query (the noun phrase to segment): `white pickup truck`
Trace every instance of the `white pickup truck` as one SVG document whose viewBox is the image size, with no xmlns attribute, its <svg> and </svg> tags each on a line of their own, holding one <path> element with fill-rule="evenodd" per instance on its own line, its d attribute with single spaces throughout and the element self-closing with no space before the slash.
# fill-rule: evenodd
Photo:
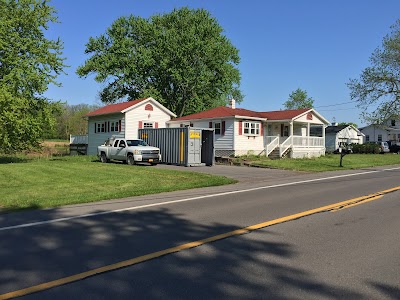
<svg viewBox="0 0 400 300">
<path fill-rule="evenodd" d="M 115 138 L 111 138 L 102 145 L 98 146 L 98 150 L 97 154 L 101 162 L 105 163 L 111 160 L 117 160 L 126 162 L 130 165 L 134 165 L 136 163 L 150 163 L 151 165 L 155 165 L 161 161 L 161 157 L 159 148 L 154 147 L 150 146 L 144 141 L 140 139 L 131 139 Z"/>
</svg>

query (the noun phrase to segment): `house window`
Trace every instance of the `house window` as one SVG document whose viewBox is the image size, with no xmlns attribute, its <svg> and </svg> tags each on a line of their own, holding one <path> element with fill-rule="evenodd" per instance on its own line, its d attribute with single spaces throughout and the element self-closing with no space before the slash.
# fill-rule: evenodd
<svg viewBox="0 0 400 300">
<path fill-rule="evenodd" d="M 214 131 L 216 135 L 220 135 L 221 133 L 221 123 L 217 122 L 215 122 L 214 125 Z"/>
<path fill-rule="evenodd" d="M 97 123 L 97 131 L 98 133 L 103 132 L 105 132 L 105 123 Z"/>
<path fill-rule="evenodd" d="M 243 130 L 243 134 L 246 135 L 259 135 L 260 133 L 260 123 L 250 122 L 244 122 Z"/>
<path fill-rule="evenodd" d="M 153 123 L 149 122 L 143 122 L 143 128 L 153 128 Z"/>
<path fill-rule="evenodd" d="M 370 140 L 370 139 L 369 135 L 366 135 L 366 142 L 369 142 Z"/>
<path fill-rule="evenodd" d="M 394 120 L 391 120 L 391 126 L 396 126 L 396 120 L 392 119 Z"/>
<path fill-rule="evenodd" d="M 118 124 L 120 122 L 116 121 L 114 122 L 110 122 L 110 131 L 113 132 L 117 132 L 119 131 Z"/>
<path fill-rule="evenodd" d="M 378 142 L 381 142 L 382 140 L 382 135 L 380 134 L 378 134 Z"/>
</svg>

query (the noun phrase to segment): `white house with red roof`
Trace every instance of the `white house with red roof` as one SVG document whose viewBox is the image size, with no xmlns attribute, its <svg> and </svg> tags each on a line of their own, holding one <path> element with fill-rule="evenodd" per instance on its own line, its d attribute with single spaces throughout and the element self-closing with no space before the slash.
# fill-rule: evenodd
<svg viewBox="0 0 400 300">
<path fill-rule="evenodd" d="M 232 99 L 230 107 L 221 106 L 216 108 L 167 121 L 168 127 L 174 127 L 187 126 L 201 128 L 214 128 L 215 134 L 215 156 L 236 156 L 253 154 L 256 155 L 266 155 L 272 157 L 281 157 L 288 156 L 294 158 L 313 157 L 317 157 L 325 154 L 325 128 L 330 122 L 313 109 L 286 110 L 266 112 L 258 112 L 235 107 L 235 101 Z M 310 136 L 310 127 L 321 127 L 320 136 Z"/>
<path fill-rule="evenodd" d="M 88 122 L 88 145 L 87 154 L 94 155 L 97 153 L 97 146 L 103 144 L 105 140 L 109 138 L 113 135 L 129 139 L 138 139 L 138 129 L 143 128 L 166 128 L 166 122 L 177 116 L 153 98 L 149 97 L 126 102 L 108 105 L 87 114 Z"/>
</svg>

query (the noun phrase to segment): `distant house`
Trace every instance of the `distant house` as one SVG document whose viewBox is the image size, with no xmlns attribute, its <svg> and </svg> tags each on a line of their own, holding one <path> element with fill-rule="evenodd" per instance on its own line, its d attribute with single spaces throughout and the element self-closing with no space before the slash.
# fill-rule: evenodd
<svg viewBox="0 0 400 300">
<path fill-rule="evenodd" d="M 101 145 L 108 138 L 113 135 L 117 135 L 129 139 L 134 139 L 138 138 L 138 129 L 143 128 L 166 128 L 166 122 L 176 115 L 154 99 L 150 97 L 126 102 L 108 105 L 87 114 L 88 122 L 88 140 L 87 155 L 95 155 L 97 152 L 97 146 Z"/>
<path fill-rule="evenodd" d="M 362 128 L 360 130 L 365 136 L 365 142 L 369 142 L 369 141 L 373 142 L 377 141 L 379 142 L 384 141 L 388 141 L 396 143 L 400 143 L 400 119 L 391 119 L 386 121 L 382 124 L 372 124 Z"/>
<path fill-rule="evenodd" d="M 355 127 L 351 125 L 340 125 L 334 124 L 325 128 L 325 146 L 327 152 L 332 152 L 338 149 L 341 143 L 349 144 L 353 143 L 354 144 L 362 144 L 364 139 L 364 134 L 360 130 Z"/>
<path fill-rule="evenodd" d="M 177 127 L 186 126 L 202 128 L 213 128 L 215 132 L 215 156 L 235 156 L 251 154 L 258 155 L 266 155 L 272 157 L 282 157 L 287 156 L 295 158 L 310 157 L 320 156 L 325 154 L 325 126 L 330 123 L 314 109 L 287 110 L 266 112 L 258 112 L 235 107 L 234 99 L 229 107 L 222 106 L 201 112 L 167 121 L 169 127 Z M 320 127 L 320 136 L 310 136 L 310 129 L 315 126 Z"/>
</svg>

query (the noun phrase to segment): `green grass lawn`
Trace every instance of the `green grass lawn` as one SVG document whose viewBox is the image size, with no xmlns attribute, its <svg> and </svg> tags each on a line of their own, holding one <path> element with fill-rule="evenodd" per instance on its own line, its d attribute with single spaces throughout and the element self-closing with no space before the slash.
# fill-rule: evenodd
<svg viewBox="0 0 400 300">
<path fill-rule="evenodd" d="M 333 171 L 337 170 L 356 169 L 379 166 L 400 164 L 400 155 L 391 153 L 385 154 L 354 154 L 344 155 L 342 163 L 343 167 L 340 167 L 340 154 L 329 154 L 323 157 L 306 159 L 291 159 L 287 158 L 279 160 L 273 160 L 263 157 L 249 157 L 244 159 L 248 162 L 251 162 L 252 165 L 268 167 L 290 170 L 314 172 Z"/>
<path fill-rule="evenodd" d="M 222 185 L 237 182 L 225 177 L 215 176 L 184 171 L 180 172 L 155 168 L 150 166 L 130 166 L 119 163 L 101 164 L 96 157 L 84 156 L 67 156 L 48 159 L 42 158 L 34 159 L 23 156 L 19 157 L 0 157 L 0 187 L 2 194 L 0 201 L 0 209 L 5 210 L 13 210 L 31 208 L 45 208 L 73 204 L 92 202 L 105 199 L 111 199 L 202 187 Z"/>
</svg>

